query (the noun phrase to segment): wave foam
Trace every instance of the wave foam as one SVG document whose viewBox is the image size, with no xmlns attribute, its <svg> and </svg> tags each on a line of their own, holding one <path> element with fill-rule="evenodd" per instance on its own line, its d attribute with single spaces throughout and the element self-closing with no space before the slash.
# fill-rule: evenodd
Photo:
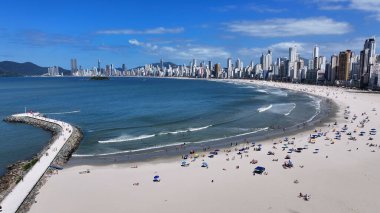
<svg viewBox="0 0 380 213">
<path fill-rule="evenodd" d="M 271 93 L 269 94 L 273 94 L 279 96 L 287 97 L 288 95 L 289 94 L 285 91 L 281 90 L 274 90 L 269 92 Z"/>
<path fill-rule="evenodd" d="M 155 135 L 144 135 L 136 136 L 136 137 L 128 135 L 124 135 L 114 139 L 106 140 L 102 141 L 98 141 L 98 143 L 115 143 L 126 142 L 130 141 L 141 140 L 149 138 L 155 137 Z"/>
<path fill-rule="evenodd" d="M 80 113 L 80 110 L 76 110 L 76 111 L 60 112 L 48 113 L 43 113 L 41 114 L 50 115 L 54 115 L 67 114 Z"/>
<path fill-rule="evenodd" d="M 247 135 L 252 134 L 263 131 L 266 131 L 270 128 L 268 127 L 264 128 L 261 128 L 251 132 L 244 133 L 237 135 L 222 138 L 218 138 L 207 140 L 195 142 L 183 142 L 170 144 L 164 145 L 160 145 L 149 147 L 139 149 L 122 151 L 114 152 L 110 153 L 96 154 L 74 154 L 71 156 L 78 157 L 88 157 L 101 156 L 105 156 L 119 154 L 132 153 L 141 151 L 145 151 L 150 150 L 163 148 L 177 146 L 185 144 L 193 143 L 196 144 L 210 142 L 225 139 L 237 137 Z"/>
<path fill-rule="evenodd" d="M 261 112 L 259 113 L 264 112 L 272 108 L 273 106 L 274 105 L 270 105 L 266 107 L 262 107 L 258 109 L 258 112 Z"/>
<path fill-rule="evenodd" d="M 178 130 L 170 132 L 165 132 L 159 133 L 159 135 L 163 135 L 176 134 L 190 132 L 198 131 L 206 129 L 210 127 L 212 127 L 212 125 L 210 125 L 206 126 L 197 128 L 189 128 L 185 130 Z"/>
<path fill-rule="evenodd" d="M 264 128 L 260 128 L 254 131 L 249 132 L 236 135 L 227 137 L 219 138 L 211 139 L 202 141 L 194 142 L 192 143 L 196 144 L 210 142 L 216 141 L 224 139 L 228 139 L 237 137 L 242 136 L 243 136 L 256 133 L 263 131 L 267 131 L 269 128 L 270 127 L 266 127 Z"/>
<path fill-rule="evenodd" d="M 257 89 L 259 90 L 255 90 L 258 92 L 268 94 L 268 91 L 261 89 Z"/>
<path fill-rule="evenodd" d="M 286 116 L 290 115 L 291 112 L 296 108 L 296 104 L 294 103 L 293 102 L 293 106 L 287 113 L 283 114 Z"/>
<path fill-rule="evenodd" d="M 88 157 L 101 156 L 105 156 L 119 154 L 132 153 L 141 151 L 145 151 L 149 150 L 162 148 L 174 146 L 178 146 L 183 144 L 185 143 L 173 143 L 175 144 L 161 145 L 149 147 L 133 150 L 119 151 L 110 153 L 96 154 L 74 154 L 71 156 L 76 157 Z"/>
</svg>

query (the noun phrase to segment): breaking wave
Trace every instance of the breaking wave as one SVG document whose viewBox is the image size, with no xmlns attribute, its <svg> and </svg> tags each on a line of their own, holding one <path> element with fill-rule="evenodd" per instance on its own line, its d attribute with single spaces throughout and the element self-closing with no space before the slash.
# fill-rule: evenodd
<svg viewBox="0 0 380 213">
<path fill-rule="evenodd" d="M 111 139 L 110 140 L 98 141 L 98 143 L 115 143 L 126 142 L 130 141 L 141 140 L 149 138 L 155 137 L 155 135 L 144 135 L 136 136 L 124 135 L 117 138 Z"/>
<path fill-rule="evenodd" d="M 80 110 L 76 110 L 76 111 L 60 112 L 47 113 L 43 113 L 41 114 L 50 115 L 54 115 L 67 114 L 80 113 Z"/>
<path fill-rule="evenodd" d="M 268 106 L 259 108 L 258 111 L 258 112 L 262 113 L 260 112 L 264 112 L 272 108 L 273 106 L 274 105 L 270 105 Z"/>
</svg>

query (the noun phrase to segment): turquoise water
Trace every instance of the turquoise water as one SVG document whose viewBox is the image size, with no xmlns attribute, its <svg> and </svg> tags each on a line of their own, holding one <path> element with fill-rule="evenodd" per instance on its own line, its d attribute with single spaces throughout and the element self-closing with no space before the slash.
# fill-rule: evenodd
<svg viewBox="0 0 380 213">
<path fill-rule="evenodd" d="M 154 78 L 113 78 L 108 81 L 92 81 L 86 78 L 0 78 L 0 117 L 3 118 L 11 114 L 23 112 L 25 106 L 29 110 L 43 113 L 52 118 L 61 120 L 80 126 L 84 133 L 84 139 L 75 155 L 89 155 L 114 153 L 148 149 L 182 143 L 205 143 L 221 138 L 243 135 L 252 132 L 268 131 L 270 127 L 289 127 L 309 120 L 317 113 L 318 100 L 303 94 L 279 89 L 246 85 L 198 80 L 160 79 Z M 50 133 L 25 125 L 8 124 L 0 121 L 0 174 L 9 163 L 27 158 L 36 153 L 47 143 L 50 137 Z"/>
</svg>

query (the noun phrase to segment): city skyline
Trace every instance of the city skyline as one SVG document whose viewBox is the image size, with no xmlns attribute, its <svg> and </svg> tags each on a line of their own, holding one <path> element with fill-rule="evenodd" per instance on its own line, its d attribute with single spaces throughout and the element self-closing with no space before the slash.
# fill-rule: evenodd
<svg viewBox="0 0 380 213">
<path fill-rule="evenodd" d="M 188 64 L 193 59 L 218 62 L 226 66 L 226 58 L 240 59 L 248 64 L 253 59 L 255 64 L 260 62 L 261 55 L 269 50 L 273 52 L 273 58 L 288 56 L 289 47 L 295 46 L 299 54 L 305 58 L 312 58 L 314 44 L 319 46 L 319 55 L 328 57 L 350 48 L 358 56 L 363 46 L 362 41 L 370 37 L 378 35 L 380 30 L 376 27 L 380 22 L 379 2 L 368 0 L 325 0 L 303 1 L 276 0 L 254 3 L 247 1 L 236 1 L 232 4 L 227 1 L 204 1 L 181 2 L 181 6 L 177 6 L 175 1 L 155 2 L 140 1 L 136 2 L 113 1 L 109 2 L 78 2 L 68 1 L 51 4 L 47 1 L 39 1 L 31 3 L 26 1 L 7 1 L 2 2 L 6 9 L 0 16 L 2 23 L 0 27 L 1 44 L 0 61 L 9 60 L 21 62 L 29 61 L 46 66 L 58 65 L 70 70 L 70 60 L 76 57 L 79 66 L 90 68 L 97 66 L 98 59 L 108 64 L 120 65 L 125 64 L 129 68 L 160 61 L 161 58 L 179 64 Z M 12 8 L 18 8 L 16 13 Z"/>
</svg>

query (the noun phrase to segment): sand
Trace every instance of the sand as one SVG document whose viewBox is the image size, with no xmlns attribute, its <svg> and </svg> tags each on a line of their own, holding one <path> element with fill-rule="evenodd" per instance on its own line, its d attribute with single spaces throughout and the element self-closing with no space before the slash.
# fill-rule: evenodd
<svg viewBox="0 0 380 213">
<path fill-rule="evenodd" d="M 284 138 L 275 138 L 262 142 L 262 151 L 254 151 L 251 144 L 241 144 L 236 147 L 228 147 L 213 158 L 201 157 L 192 162 L 193 158 L 186 161 L 191 164 L 187 167 L 181 167 L 181 155 L 174 159 L 162 159 L 158 161 L 137 163 L 138 168 L 131 168 L 136 164 L 117 164 L 105 166 L 77 166 L 59 171 L 59 175 L 53 175 L 42 188 L 30 212 L 42 213 L 47 212 L 131 212 L 135 213 L 144 212 L 298 212 L 377 212 L 380 206 L 376 199 L 380 196 L 380 170 L 378 166 L 380 159 L 380 147 L 368 145 L 378 143 L 378 135 L 372 136 L 373 140 L 368 140 L 371 127 L 380 130 L 380 120 L 375 109 L 380 111 L 380 94 L 362 93 L 340 88 L 253 81 L 249 83 L 292 89 L 330 98 L 340 106 L 336 116 L 337 125 L 330 123 L 321 123 L 314 128 L 327 136 L 317 138 L 314 144 L 309 143 L 309 135 L 315 132 L 306 131 L 288 135 L 289 140 L 295 144 L 286 145 L 290 148 L 309 147 L 300 153 L 289 154 L 295 167 L 287 169 L 282 168 L 288 149 L 283 152 Z M 342 132 L 341 140 L 334 140 L 334 129 L 340 131 L 346 124 L 348 129 L 357 140 L 348 140 L 347 132 Z M 253 170 L 257 165 L 266 167 L 267 175 L 253 175 Z M 240 156 L 235 150 L 247 146 L 251 148 Z M 362 129 L 356 126 L 368 116 L 369 120 Z M 299 197 L 300 193 L 310 195 L 310 200 L 306 201 Z M 161 179 L 159 183 L 152 182 L 154 175 L 159 175 Z M 349 119 L 344 119 L 344 113 L 349 105 Z M 208 162 L 209 168 L 201 168 L 202 160 Z M 254 165 L 249 162 L 254 158 L 259 162 Z M 267 151 L 273 151 L 276 155 L 267 155 Z M 364 136 L 359 136 L 359 131 L 365 131 Z M 90 173 L 78 174 L 88 169 Z M 352 120 L 353 115 L 357 115 L 356 119 Z M 225 150 L 232 150 L 228 154 Z M 328 136 L 331 140 L 325 140 Z M 318 153 L 313 154 L 318 149 Z"/>
</svg>

